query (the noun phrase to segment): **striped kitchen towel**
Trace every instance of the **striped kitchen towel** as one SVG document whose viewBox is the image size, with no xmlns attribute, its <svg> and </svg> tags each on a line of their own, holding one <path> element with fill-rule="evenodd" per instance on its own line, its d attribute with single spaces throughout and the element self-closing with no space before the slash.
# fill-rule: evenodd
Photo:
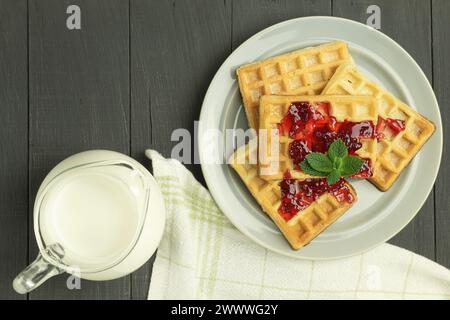
<svg viewBox="0 0 450 320">
<path fill-rule="evenodd" d="M 289 258 L 270 251 L 254 243 L 237 230 L 218 208 L 209 193 L 178 160 L 166 159 L 154 150 L 147 150 L 146 154 L 152 161 L 154 176 L 160 187 L 165 199 L 167 214 L 166 228 L 154 262 L 148 299 L 450 299 L 450 270 L 414 253 L 389 244 L 383 244 L 368 252 L 344 259 L 325 261 L 312 261 Z"/>
</svg>

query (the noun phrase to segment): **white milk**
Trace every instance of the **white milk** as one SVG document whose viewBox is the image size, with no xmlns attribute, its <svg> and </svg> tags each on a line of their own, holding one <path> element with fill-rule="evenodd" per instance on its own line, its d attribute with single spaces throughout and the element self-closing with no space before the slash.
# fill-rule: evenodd
<svg viewBox="0 0 450 320">
<path fill-rule="evenodd" d="M 138 232 L 140 215 L 136 200 L 142 195 L 127 186 L 120 178 L 129 179 L 129 169 L 115 167 L 114 169 L 108 168 L 103 169 L 87 170 L 66 177 L 52 186 L 43 202 L 40 223 L 41 236 L 47 245 L 58 243 L 64 248 L 65 254 L 62 262 L 68 265 L 75 265 L 81 268 L 94 268 L 112 263 L 126 252 Z"/>
<path fill-rule="evenodd" d="M 165 224 L 165 206 L 161 192 L 155 180 L 145 167 L 133 159 L 123 154 L 106 150 L 90 150 L 68 157 L 51 170 L 42 183 L 37 193 L 34 208 L 34 231 L 39 247 L 39 253 L 36 259 L 13 279 L 13 286 L 17 293 L 23 294 L 32 291 L 48 279 L 63 272 L 73 273 L 81 278 L 98 281 L 115 279 L 131 273 L 143 265 L 155 251 L 161 239 Z"/>
</svg>

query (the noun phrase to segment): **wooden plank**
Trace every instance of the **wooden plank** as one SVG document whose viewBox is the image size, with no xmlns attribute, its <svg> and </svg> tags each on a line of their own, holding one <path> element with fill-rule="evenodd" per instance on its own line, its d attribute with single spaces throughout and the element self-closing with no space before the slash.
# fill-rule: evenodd
<svg viewBox="0 0 450 320">
<path fill-rule="evenodd" d="M 66 25 L 66 8 L 74 1 L 48 0 L 29 0 L 29 30 L 30 158 L 30 199 L 32 203 L 40 183 L 49 170 L 60 161 L 70 155 L 87 149 L 102 148 L 128 153 L 129 149 L 129 22 L 128 0 L 80 0 L 75 2 L 81 7 L 81 30 L 67 30 Z M 68 290 L 66 286 L 66 274 L 51 279 L 41 287 L 30 294 L 30 299 L 128 299 L 130 295 L 130 276 L 113 281 L 101 282 L 81 281 L 81 290 Z M 30 260 L 34 259 L 37 253 L 36 244 L 32 230 L 30 232 Z"/>
<path fill-rule="evenodd" d="M 431 31 L 430 2 L 421 0 L 398 0 L 394 1 L 386 0 L 363 0 L 359 1 L 345 0 L 334 0 L 333 5 L 333 15 L 351 19 L 365 23 L 369 15 L 366 12 L 368 6 L 373 5 L 378 5 L 381 9 L 381 31 L 388 35 L 396 41 L 408 51 L 421 67 L 430 81 L 432 77 Z M 434 228 L 434 193 L 432 192 L 423 207 L 411 223 L 389 242 L 413 251 L 432 259 L 435 259 Z"/>
<path fill-rule="evenodd" d="M 0 299 L 26 299 L 27 295 L 17 295 L 12 288 L 12 281 L 16 274 L 27 265 L 28 235 L 28 99 L 27 74 L 27 0 L 6 0 L 0 2 L 0 82 L 1 86 L 0 95 L 0 117 L 1 121 L 0 135 L 0 248 L 2 263 L 0 263 Z"/>
<path fill-rule="evenodd" d="M 290 0 L 234 0 L 232 9 L 233 13 L 233 24 L 232 43 L 234 48 L 251 36 L 261 30 L 272 25 L 285 20 L 306 16 L 327 15 L 331 15 L 331 0 L 306 1 Z"/>
<path fill-rule="evenodd" d="M 131 91 L 132 156 L 144 162 L 143 153 L 146 148 L 154 148 L 166 156 L 170 156 L 172 148 L 178 141 L 171 142 L 171 133 L 178 128 L 184 128 L 193 133 L 194 121 L 198 119 L 203 98 L 210 81 L 220 65 L 229 54 L 231 46 L 231 1 L 192 0 L 188 1 L 156 1 L 132 0 L 131 5 Z M 133 275 L 132 294 L 134 299 L 146 299 L 150 277 L 149 263 Z M 187 165 L 199 181 L 203 181 L 199 165 Z M 192 144 L 195 139 L 192 134 Z"/>
<path fill-rule="evenodd" d="M 433 64 L 434 88 L 439 102 L 444 130 L 450 126 L 450 80 L 448 74 L 448 59 L 450 52 L 449 34 L 450 26 L 450 22 L 448 18 L 450 15 L 450 1 L 446 0 L 433 0 L 432 4 L 433 36 Z M 448 178 L 450 174 L 450 157 L 449 142 L 447 138 L 444 141 L 444 151 L 441 164 L 440 172 L 436 182 L 435 190 L 436 219 L 436 261 L 450 269 L 450 216 L 449 212 L 450 204 L 450 184 Z"/>
</svg>

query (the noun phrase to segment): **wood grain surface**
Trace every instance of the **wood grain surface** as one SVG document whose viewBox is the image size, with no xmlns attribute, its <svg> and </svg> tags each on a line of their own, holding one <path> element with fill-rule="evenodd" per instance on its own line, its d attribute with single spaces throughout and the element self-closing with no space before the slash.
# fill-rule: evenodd
<svg viewBox="0 0 450 320">
<path fill-rule="evenodd" d="M 17 272 L 27 265 L 28 239 L 28 108 L 27 33 L 27 1 L 8 0 L 10 1 L 0 1 L 0 115 L 1 122 L 0 131 L 0 249 L 1 256 L 0 271 L 0 299 L 23 299 L 27 296 L 19 296 L 12 289 L 11 282 Z"/>
<path fill-rule="evenodd" d="M 444 137 L 444 149 L 440 171 L 435 186 L 435 233 L 436 255 L 435 260 L 446 267 L 450 267 L 450 188 L 450 142 L 445 137 L 448 136 L 448 127 L 450 124 L 450 76 L 447 74 L 450 70 L 446 62 L 450 52 L 450 22 L 448 18 L 450 15 L 450 1 L 442 0 L 432 0 L 432 17 L 433 43 L 432 47 L 433 55 L 433 83 L 436 95 L 439 102 L 443 125 Z"/>
</svg>

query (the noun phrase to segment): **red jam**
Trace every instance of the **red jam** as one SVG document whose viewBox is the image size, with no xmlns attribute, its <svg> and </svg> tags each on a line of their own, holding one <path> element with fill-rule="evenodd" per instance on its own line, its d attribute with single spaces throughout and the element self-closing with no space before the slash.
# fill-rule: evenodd
<svg viewBox="0 0 450 320">
<path fill-rule="evenodd" d="M 306 140 L 298 139 L 300 140 L 295 140 L 290 143 L 289 148 L 289 155 L 291 159 L 294 159 L 294 162 L 297 164 L 301 163 L 312 150 L 311 149 L 311 142 L 310 142 Z"/>
<path fill-rule="evenodd" d="M 330 144 L 337 139 L 342 139 L 352 156 L 362 147 L 360 138 L 376 138 L 376 127 L 372 121 L 352 122 L 346 120 L 341 122 L 337 121 L 335 117 L 329 115 L 330 104 L 327 102 L 323 102 L 313 105 L 308 102 L 294 102 L 290 107 L 288 112 L 281 122 L 279 128 L 282 134 L 288 134 L 291 138 L 295 139 L 289 146 L 289 155 L 295 164 L 297 170 L 299 166 L 309 152 L 327 152 Z M 364 178 L 372 176 L 371 163 L 367 158 L 362 169 L 354 177 Z"/>
<path fill-rule="evenodd" d="M 285 176 L 286 179 L 280 182 L 280 185 L 282 197 L 281 204 L 278 210 L 282 217 L 287 221 L 296 215 L 300 211 L 304 210 L 309 206 L 323 194 L 326 193 L 330 193 L 340 202 L 352 203 L 354 201 L 354 197 L 349 188 L 345 183 L 345 179 L 341 179 L 330 187 L 325 178 L 315 179 L 308 179 L 301 181 L 286 178 L 291 176 L 288 172 Z"/>
<path fill-rule="evenodd" d="M 404 130 L 405 130 L 405 120 L 387 118 L 385 119 L 379 116 L 376 130 L 378 139 L 380 139 L 384 138 L 384 134 L 383 133 L 386 128 L 388 128 L 392 130 L 394 134 L 397 134 Z"/>
<path fill-rule="evenodd" d="M 352 177 L 355 178 L 367 178 L 372 177 L 373 173 L 372 168 L 372 164 L 370 159 L 364 159 L 363 158 L 364 162 L 359 172 L 353 175 Z"/>
</svg>

